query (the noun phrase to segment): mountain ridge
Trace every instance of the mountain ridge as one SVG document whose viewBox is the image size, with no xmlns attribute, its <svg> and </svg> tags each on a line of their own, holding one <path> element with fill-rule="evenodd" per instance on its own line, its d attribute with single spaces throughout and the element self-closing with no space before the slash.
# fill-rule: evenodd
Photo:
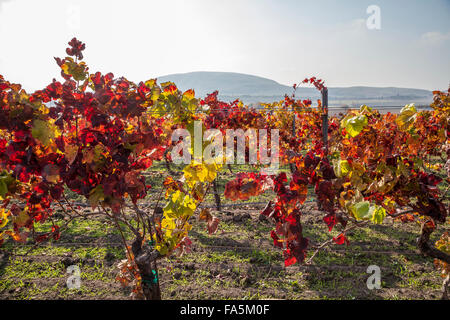
<svg viewBox="0 0 450 320">
<path fill-rule="evenodd" d="M 172 74 L 161 76 L 157 78 L 159 83 L 169 81 L 173 82 L 182 90 L 194 89 L 197 96 L 202 97 L 217 90 L 219 91 L 219 97 L 233 99 L 237 98 L 247 102 L 263 102 L 274 101 L 274 98 L 283 98 L 285 94 L 289 95 L 293 93 L 293 87 L 281 84 L 274 80 L 254 75 L 230 72 L 196 71 L 194 72 Z M 329 87 L 329 101 L 337 101 L 355 100 L 360 101 L 367 100 L 400 101 L 422 102 L 427 101 L 431 102 L 432 98 L 432 92 L 428 90 L 411 88 L 391 87 L 352 86 L 350 87 Z M 298 87 L 296 91 L 296 97 L 315 99 L 320 97 L 320 93 L 315 88 L 307 87 Z"/>
</svg>

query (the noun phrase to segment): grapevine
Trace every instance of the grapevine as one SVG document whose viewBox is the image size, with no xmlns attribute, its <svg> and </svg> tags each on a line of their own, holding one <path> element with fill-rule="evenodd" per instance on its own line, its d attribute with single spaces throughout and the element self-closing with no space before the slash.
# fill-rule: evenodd
<svg viewBox="0 0 450 320">
<path fill-rule="evenodd" d="M 349 230 L 372 224 L 382 224 L 387 217 L 405 222 L 414 222 L 421 225 L 418 247 L 422 253 L 433 258 L 445 277 L 444 292 L 447 296 L 449 265 L 448 234 L 444 234 L 434 246 L 429 241 L 438 224 L 447 223 L 449 213 L 448 196 L 450 177 L 450 145 L 448 135 L 450 123 L 450 92 L 435 91 L 431 111 L 418 111 L 414 105 L 407 105 L 397 114 L 383 114 L 367 106 L 330 118 L 325 140 L 322 134 L 322 118 L 327 112 L 319 99 L 315 108 L 310 100 L 297 99 L 294 94 L 278 102 L 263 104 L 261 109 L 252 108 L 237 100 L 229 103 L 218 100 L 218 92 L 214 92 L 202 99 L 196 98 L 193 89 L 183 92 L 172 82 L 158 84 L 157 78 L 136 83 L 109 73 L 91 72 L 84 59 L 85 44 L 74 38 L 69 43 L 65 58 L 55 58 L 63 81 L 53 80 L 48 86 L 31 94 L 0 76 L 0 244 L 11 239 L 20 243 L 31 242 L 36 244 L 49 240 L 57 241 L 73 220 L 80 217 L 89 217 L 68 199 L 68 191 L 84 197 L 96 214 L 106 216 L 120 233 L 127 258 L 119 263 L 118 282 L 132 287 L 132 297 L 136 299 L 161 299 L 157 261 L 175 254 L 184 254 L 190 252 L 189 232 L 195 219 L 204 222 L 209 233 L 216 233 L 220 223 L 219 218 L 200 206 L 213 188 L 217 195 L 216 180 L 224 166 L 223 162 L 208 163 L 204 158 L 194 159 L 178 175 L 169 168 L 155 206 L 147 211 L 140 208 L 152 186 L 147 185 L 143 173 L 157 161 L 171 161 L 176 155 L 174 150 L 181 141 L 172 141 L 171 136 L 176 129 L 185 129 L 193 136 L 197 122 L 203 132 L 217 128 L 224 138 L 228 129 L 280 129 L 279 157 L 281 165 L 291 165 L 291 172 L 266 173 L 262 164 L 254 164 L 255 173 L 239 172 L 225 187 L 224 196 L 234 201 L 250 199 L 270 190 L 276 195 L 260 213 L 275 224 L 270 236 L 274 245 L 282 251 L 285 266 L 301 263 L 311 263 L 317 252 L 309 252 L 309 239 L 303 234 L 303 205 L 308 197 L 314 197 L 323 215 L 323 221 L 331 232 L 339 225 L 340 233 L 320 246 L 350 244 Z M 64 226 L 53 223 L 55 207 L 61 208 L 67 217 Z M 301 81 L 322 90 L 326 88 L 323 81 L 314 77 Z M 50 221 L 52 225 L 50 232 L 36 232 L 35 224 Z M 245 144 L 245 160 L 249 161 L 251 142 Z M 200 147 L 202 156 L 212 142 L 207 140 Z M 188 151 L 194 156 L 196 147 L 192 140 Z M 126 229 L 133 234 L 133 241 L 125 239 Z M 269 136 L 267 141 L 270 146 L 274 136 Z"/>
</svg>

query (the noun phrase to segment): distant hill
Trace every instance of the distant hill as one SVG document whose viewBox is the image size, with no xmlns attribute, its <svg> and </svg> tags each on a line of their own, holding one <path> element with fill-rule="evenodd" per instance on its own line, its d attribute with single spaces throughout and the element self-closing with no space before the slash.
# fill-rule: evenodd
<svg viewBox="0 0 450 320">
<path fill-rule="evenodd" d="M 194 89 L 197 96 L 203 97 L 208 94 L 218 90 L 220 98 L 227 100 L 232 100 L 238 98 L 247 103 L 256 102 L 264 102 L 275 101 L 283 98 L 285 94 L 292 94 L 294 88 L 279 83 L 273 80 L 252 75 L 238 73 L 224 72 L 189 72 L 191 73 L 175 74 L 158 77 L 158 83 L 169 81 L 173 82 L 182 90 Z M 378 105 L 393 105 L 405 103 L 420 103 L 429 104 L 432 99 L 432 92 L 427 90 L 390 87 L 374 87 L 357 86 L 353 87 L 333 87 L 329 88 L 329 98 L 330 104 L 357 104 L 361 102 L 370 101 Z M 299 87 L 296 92 L 296 97 L 303 98 L 317 99 L 321 96 L 316 89 L 307 87 Z"/>
<path fill-rule="evenodd" d="M 175 74 L 164 76 L 158 78 L 159 82 L 172 81 L 183 90 L 190 89 L 195 89 L 196 93 L 202 96 L 212 92 L 218 90 L 221 95 L 231 96 L 232 95 L 241 96 L 245 95 L 256 96 L 268 96 L 283 95 L 287 93 L 291 93 L 293 88 L 280 84 L 273 80 L 251 75 L 237 73 L 223 72 L 190 72 L 192 73 Z"/>
</svg>

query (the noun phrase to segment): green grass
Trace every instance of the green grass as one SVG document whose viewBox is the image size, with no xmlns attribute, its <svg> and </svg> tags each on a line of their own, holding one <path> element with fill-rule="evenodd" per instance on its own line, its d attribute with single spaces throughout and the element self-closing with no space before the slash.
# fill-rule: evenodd
<svg viewBox="0 0 450 320">
<path fill-rule="evenodd" d="M 189 236 L 193 242 L 193 251 L 180 257 L 174 255 L 160 262 L 159 269 L 163 299 L 364 299 L 440 299 L 439 292 L 442 280 L 431 259 L 422 256 L 418 253 L 415 242 L 419 231 L 417 225 L 386 222 L 380 225 L 357 229 L 347 234 L 351 243 L 348 247 L 332 244 L 318 253 L 311 266 L 284 268 L 282 251 L 274 247 L 270 232 L 274 226 L 271 222 L 258 221 L 258 210 L 250 208 L 226 208 L 221 212 L 212 212 L 221 219 L 217 233 L 209 236 L 205 224 L 192 220 L 193 228 Z M 0 249 L 0 299 L 128 299 L 129 290 L 122 289 L 116 280 L 118 262 L 125 258 L 125 251 L 120 242 L 120 235 L 113 223 L 104 218 L 76 219 L 62 235 L 60 241 L 42 244 L 36 247 L 6 241 Z M 307 253 L 309 258 L 314 251 L 314 247 L 340 233 L 339 225 L 330 233 L 322 220 L 323 214 L 306 209 L 302 216 L 304 235 L 310 239 L 312 245 Z M 146 179 L 154 187 L 148 197 L 149 202 L 154 201 L 162 184 L 161 172 L 164 168 L 164 163 L 155 163 Z M 382 290 L 368 291 L 365 282 L 369 275 L 365 271 L 369 265 L 378 265 L 382 271 Z M 82 286 L 79 290 L 67 289 L 66 282 L 68 276 L 67 267 L 74 264 L 80 266 Z M 225 183 L 234 177 L 225 166 L 219 176 L 219 192 L 223 194 Z M 263 202 L 273 198 L 274 194 L 267 193 L 246 202 Z M 50 230 L 52 223 L 36 224 L 36 232 L 46 232 Z M 432 236 L 432 241 L 436 240 L 450 225 L 441 226 Z M 256 170 L 247 165 L 239 168 L 233 168 L 234 172 Z M 250 218 L 237 222 L 233 217 L 251 213 Z M 207 198 L 206 204 L 215 204 L 211 193 Z M 70 194 L 71 200 L 81 200 L 74 194 Z M 125 236 L 130 241 L 133 235 L 126 231 Z M 222 197 L 223 203 L 233 203 Z"/>
</svg>

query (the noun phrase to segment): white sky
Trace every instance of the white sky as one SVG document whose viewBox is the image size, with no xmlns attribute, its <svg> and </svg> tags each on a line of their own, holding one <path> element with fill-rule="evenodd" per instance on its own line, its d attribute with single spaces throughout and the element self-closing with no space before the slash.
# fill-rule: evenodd
<svg viewBox="0 0 450 320">
<path fill-rule="evenodd" d="M 197 71 L 225 71 L 246 73 L 266 77 L 287 85 L 297 83 L 306 77 L 316 76 L 325 80 L 328 86 L 393 86 L 445 90 L 450 82 L 450 0 L 421 1 L 417 0 L 368 1 L 364 0 L 345 1 L 259 0 L 170 0 L 124 1 L 0 0 L 0 72 L 8 81 L 21 83 L 29 91 L 40 89 L 56 78 L 60 80 L 59 71 L 53 57 L 64 57 L 68 41 L 74 36 L 86 43 L 85 60 L 90 67 L 90 71 L 113 72 L 115 76 L 124 76 L 135 82 L 167 74 Z M 366 26 L 368 4 L 379 4 L 381 11 L 381 30 L 368 30 Z"/>
</svg>

